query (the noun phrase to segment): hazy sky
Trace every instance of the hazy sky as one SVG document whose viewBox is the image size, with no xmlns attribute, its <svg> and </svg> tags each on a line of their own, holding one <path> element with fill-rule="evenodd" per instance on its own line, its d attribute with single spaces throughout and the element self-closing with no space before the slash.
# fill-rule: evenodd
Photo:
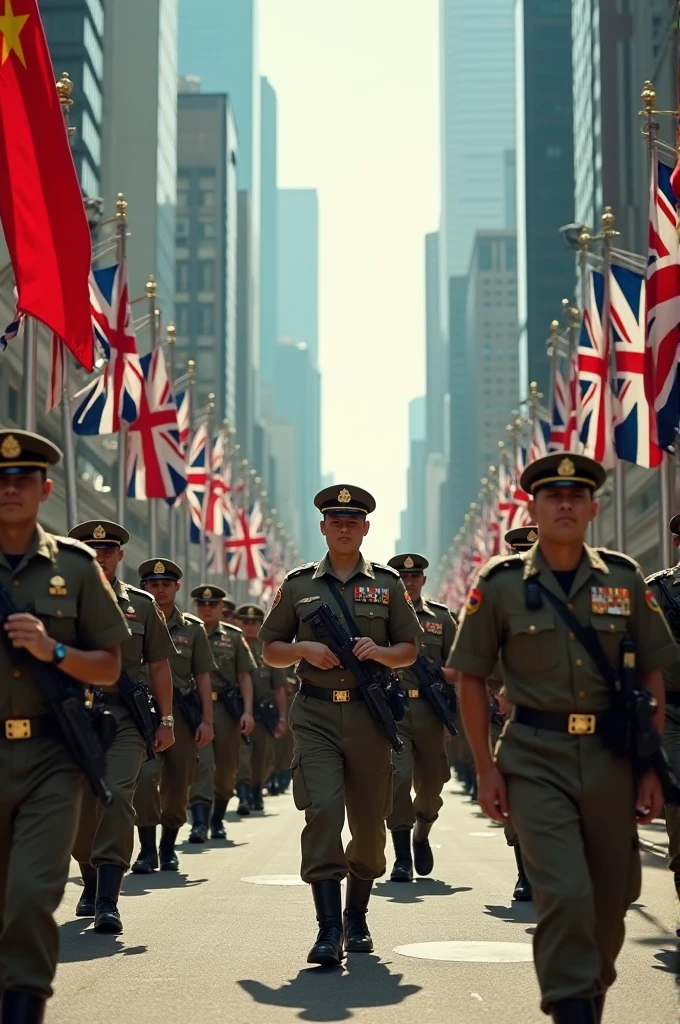
<svg viewBox="0 0 680 1024">
<path fill-rule="evenodd" d="M 439 202 L 438 0 L 260 0 L 260 67 L 277 91 L 279 126 L 279 186 L 318 188 L 320 209 L 320 329 L 323 384 L 323 469 L 339 480 L 367 487 L 378 500 L 366 553 L 378 561 L 391 557 L 399 531 L 399 514 L 404 504 L 408 445 L 407 402 L 424 391 L 424 235 L 438 226 Z"/>
</svg>

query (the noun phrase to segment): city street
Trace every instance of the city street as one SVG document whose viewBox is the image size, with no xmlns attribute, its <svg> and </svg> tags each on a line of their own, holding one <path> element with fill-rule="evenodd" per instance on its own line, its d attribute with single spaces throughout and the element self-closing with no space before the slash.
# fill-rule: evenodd
<svg viewBox="0 0 680 1024">
<path fill-rule="evenodd" d="M 95 935 L 90 921 L 75 919 L 74 910 L 81 889 L 75 864 L 58 917 L 61 928 L 62 956 L 56 979 L 56 995 L 48 1007 L 47 1024 L 112 1024 L 149 1021 L 245 1024 L 254 1020 L 271 1024 L 290 1021 L 331 1022 L 357 1019 L 382 1024 L 495 1022 L 499 1024 L 531 1024 L 545 1019 L 538 1008 L 538 991 L 531 962 L 532 907 L 509 901 L 515 875 L 513 858 L 500 829 L 489 824 L 452 783 L 446 786 L 444 810 L 433 836 L 436 864 L 433 876 L 406 886 L 382 881 L 375 887 L 369 919 L 376 948 L 375 956 L 351 955 L 344 970 L 329 971 L 307 966 L 304 958 L 316 932 L 310 893 L 297 876 L 301 819 L 289 795 L 266 800 L 266 813 L 241 820 L 229 814 L 228 843 L 180 847 L 180 875 L 126 876 L 120 906 L 126 929 L 121 937 Z M 644 830 L 645 845 L 643 893 L 627 918 L 628 938 L 619 962 L 619 979 L 605 1009 L 605 1024 L 661 1024 L 677 1020 L 677 967 L 676 914 L 671 877 L 660 854 L 665 838 L 661 825 Z"/>
</svg>

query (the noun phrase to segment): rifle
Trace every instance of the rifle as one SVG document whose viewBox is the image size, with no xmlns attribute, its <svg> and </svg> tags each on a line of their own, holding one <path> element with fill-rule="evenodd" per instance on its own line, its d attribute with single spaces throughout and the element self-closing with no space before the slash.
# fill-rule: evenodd
<svg viewBox="0 0 680 1024">
<path fill-rule="evenodd" d="M 429 704 L 437 718 L 441 720 L 452 737 L 458 734 L 453 717 L 455 713 L 455 693 L 453 689 L 446 681 L 441 670 L 429 659 L 420 653 L 414 664 L 408 668 L 414 674 L 418 681 L 421 694 Z"/>
<path fill-rule="evenodd" d="M 147 761 L 155 758 L 154 744 L 157 725 L 154 720 L 155 710 L 150 692 L 141 681 L 132 679 L 128 673 L 123 670 L 118 681 L 119 692 L 138 729 L 145 743 L 148 757 Z"/>
<path fill-rule="evenodd" d="M 173 701 L 184 717 L 193 736 L 200 725 L 202 721 L 202 710 L 198 695 L 194 690 L 184 695 L 177 687 L 173 687 Z"/>
<path fill-rule="evenodd" d="M 229 715 L 233 721 L 239 724 L 245 711 L 243 698 L 239 690 L 231 687 L 227 687 L 218 692 L 218 698 L 224 705 Z M 243 742 L 248 745 L 252 742 L 249 736 L 242 735 Z"/>
<path fill-rule="evenodd" d="M 394 718 L 389 706 L 384 681 L 383 668 L 375 663 L 362 662 L 354 655 L 353 650 L 356 642 L 342 624 L 331 608 L 323 602 L 318 608 L 304 617 L 302 621 L 309 624 L 316 639 L 326 644 L 353 675 L 371 714 L 378 727 L 389 740 L 393 749 L 398 753 L 403 749 L 403 743 L 398 734 Z"/>
<path fill-rule="evenodd" d="M 254 698 L 254 720 L 263 725 L 272 737 L 275 738 L 275 733 L 279 718 L 278 710 L 273 703 L 259 700 L 260 699 Z"/>
<path fill-rule="evenodd" d="M 106 807 L 113 803 L 113 797 L 106 781 L 106 760 L 101 741 L 95 730 L 92 715 L 85 707 L 84 696 L 59 668 L 36 658 L 27 651 L 13 648 L 3 628 L 2 637 L 10 662 L 31 662 L 31 672 L 60 729 L 67 749 L 90 785 L 95 795 Z M 0 626 L 4 624 L 7 617 L 21 612 L 0 582 Z M 30 604 L 26 610 L 33 614 Z"/>
</svg>

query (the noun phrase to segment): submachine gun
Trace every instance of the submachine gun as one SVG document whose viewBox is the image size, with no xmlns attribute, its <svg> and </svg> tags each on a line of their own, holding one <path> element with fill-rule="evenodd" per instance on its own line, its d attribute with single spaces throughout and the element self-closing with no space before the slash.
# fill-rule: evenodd
<svg viewBox="0 0 680 1024">
<path fill-rule="evenodd" d="M 454 688 L 448 684 L 441 669 L 435 665 L 432 661 L 420 653 L 414 664 L 408 668 L 418 680 L 421 695 L 429 704 L 437 718 L 441 720 L 452 737 L 457 735 L 457 729 L 453 718 L 456 708 L 456 698 Z"/>
<path fill-rule="evenodd" d="M 119 678 L 118 687 L 121 696 L 137 727 L 145 743 L 148 761 L 154 759 L 156 755 L 154 750 L 155 736 L 159 721 L 152 695 L 141 680 L 133 680 L 131 676 L 123 670 Z"/>
<path fill-rule="evenodd" d="M 230 717 L 236 724 L 240 724 L 241 719 L 245 711 L 245 707 L 242 695 L 239 690 L 233 687 L 226 687 L 219 692 L 218 698 L 224 705 Z M 243 735 L 242 740 L 247 746 L 251 743 L 250 737 Z"/>
</svg>

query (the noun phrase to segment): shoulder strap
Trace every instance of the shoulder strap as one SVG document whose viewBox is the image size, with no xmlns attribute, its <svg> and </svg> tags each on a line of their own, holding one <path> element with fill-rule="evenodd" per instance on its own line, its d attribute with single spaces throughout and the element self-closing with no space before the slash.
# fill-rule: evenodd
<svg viewBox="0 0 680 1024">
<path fill-rule="evenodd" d="M 614 691 L 618 693 L 617 674 L 611 665 L 602 647 L 596 632 L 591 626 L 583 626 L 576 617 L 559 598 L 555 595 L 538 580 L 536 582 L 542 593 L 546 596 L 557 612 L 569 627 L 594 661 L 608 686 Z"/>
<path fill-rule="evenodd" d="M 340 607 L 348 625 L 349 625 L 356 639 L 362 635 L 360 630 L 350 612 L 346 602 L 339 590 L 335 581 L 331 575 L 326 575 L 326 582 L 328 586 Z"/>
</svg>

